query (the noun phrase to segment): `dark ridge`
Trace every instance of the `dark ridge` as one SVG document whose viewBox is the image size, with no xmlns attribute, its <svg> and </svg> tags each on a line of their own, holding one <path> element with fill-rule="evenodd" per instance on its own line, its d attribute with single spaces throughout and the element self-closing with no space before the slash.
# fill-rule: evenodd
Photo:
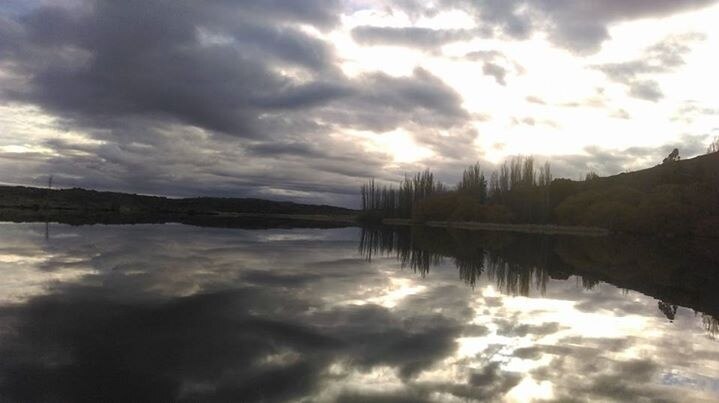
<svg viewBox="0 0 719 403">
<path fill-rule="evenodd" d="M 0 186 L 0 221 L 27 222 L 50 221 L 77 225 L 98 223 L 105 224 L 156 223 L 178 222 L 192 225 L 255 228 L 280 225 L 296 227 L 329 227 L 346 226 L 356 212 L 350 209 L 326 205 L 313 205 L 282 201 L 274 201 L 252 198 L 213 198 L 207 197 L 179 199 L 112 192 L 104 192 L 76 188 L 68 189 L 47 189 L 17 186 Z"/>
</svg>

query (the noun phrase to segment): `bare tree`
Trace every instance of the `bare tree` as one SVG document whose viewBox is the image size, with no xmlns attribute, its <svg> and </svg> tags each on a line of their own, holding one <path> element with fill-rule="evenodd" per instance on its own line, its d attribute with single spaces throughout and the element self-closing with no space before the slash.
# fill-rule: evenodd
<svg viewBox="0 0 719 403">
<path fill-rule="evenodd" d="M 540 186 L 547 186 L 552 182 L 553 178 L 552 176 L 550 163 L 548 161 L 539 169 L 538 184 Z"/>
<path fill-rule="evenodd" d="M 707 154 L 716 153 L 714 152 L 719 152 L 719 136 L 716 136 L 712 142 L 710 144 L 707 149 Z"/>
</svg>

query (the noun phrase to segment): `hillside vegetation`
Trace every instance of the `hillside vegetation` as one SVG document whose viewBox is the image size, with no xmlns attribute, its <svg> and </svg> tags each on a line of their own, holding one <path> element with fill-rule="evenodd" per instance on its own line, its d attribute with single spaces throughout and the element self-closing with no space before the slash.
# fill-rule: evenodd
<svg viewBox="0 0 719 403">
<path fill-rule="evenodd" d="M 372 180 L 362 188 L 363 212 L 360 218 L 370 222 L 385 218 L 410 218 L 417 222 L 434 221 L 472 221 L 502 223 L 520 223 L 595 226 L 620 232 L 668 236 L 702 236 L 719 237 L 719 153 L 715 152 L 687 160 L 679 160 L 678 152 L 672 154 L 661 164 L 652 168 L 606 177 L 588 174 L 584 180 L 553 179 L 549 165 L 536 168 L 531 157 L 516 157 L 501 166 L 487 178 L 477 165 L 467 168 L 459 184 L 451 190 L 436 181 L 429 171 L 405 179 L 398 189 L 377 186 Z"/>
<path fill-rule="evenodd" d="M 0 186 L 0 209 L 9 210 L 26 210 L 42 212 L 58 212 L 107 213 L 131 215 L 137 214 L 190 215 L 208 215 L 228 213 L 259 214 L 343 215 L 352 215 L 353 210 L 333 206 L 301 204 L 290 202 L 273 201 L 251 198 L 193 198 L 179 199 L 79 189 L 60 189 L 54 190 L 28 187 L 10 186 Z"/>
</svg>

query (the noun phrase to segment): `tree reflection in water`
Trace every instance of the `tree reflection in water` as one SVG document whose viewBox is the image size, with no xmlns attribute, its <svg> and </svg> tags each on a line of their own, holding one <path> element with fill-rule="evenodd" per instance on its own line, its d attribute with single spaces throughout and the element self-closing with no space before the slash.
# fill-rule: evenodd
<svg viewBox="0 0 719 403">
<path fill-rule="evenodd" d="M 483 274 L 502 294 L 528 296 L 534 291 L 544 296 L 548 279 L 565 279 L 575 275 L 583 288 L 589 290 L 604 282 L 629 290 L 635 290 L 658 299 L 658 308 L 670 321 L 674 321 L 678 305 L 690 308 L 702 315 L 704 326 L 708 333 L 714 336 L 719 333 L 719 297 L 714 291 L 719 288 L 719 248 L 716 240 L 661 240 L 627 237 L 581 237 L 499 233 L 419 227 L 382 227 L 362 228 L 359 250 L 368 261 L 378 256 L 395 256 L 405 266 L 424 277 L 445 258 L 451 259 L 458 270 L 460 279 L 475 289 Z"/>
</svg>

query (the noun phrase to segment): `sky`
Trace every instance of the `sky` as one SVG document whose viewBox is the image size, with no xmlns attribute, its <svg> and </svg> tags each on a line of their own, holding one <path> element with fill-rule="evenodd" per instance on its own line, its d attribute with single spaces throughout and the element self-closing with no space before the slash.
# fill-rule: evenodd
<svg viewBox="0 0 719 403">
<path fill-rule="evenodd" d="M 719 0 L 434 0 L 238 0 L 178 1 L 6 0 L 0 3 L 0 183 L 41 186 L 52 176 L 58 187 L 80 187 L 176 197 L 199 196 L 255 197 L 357 207 L 358 186 L 371 176 L 383 183 L 397 183 L 405 174 L 430 167 L 445 183 L 456 183 L 464 166 L 478 162 L 487 171 L 513 155 L 534 155 L 539 162 L 549 160 L 556 177 L 578 178 L 591 171 L 606 175 L 655 166 L 676 146 L 684 159 L 702 154 L 719 131 L 719 91 L 715 75 L 719 68 Z"/>
</svg>

